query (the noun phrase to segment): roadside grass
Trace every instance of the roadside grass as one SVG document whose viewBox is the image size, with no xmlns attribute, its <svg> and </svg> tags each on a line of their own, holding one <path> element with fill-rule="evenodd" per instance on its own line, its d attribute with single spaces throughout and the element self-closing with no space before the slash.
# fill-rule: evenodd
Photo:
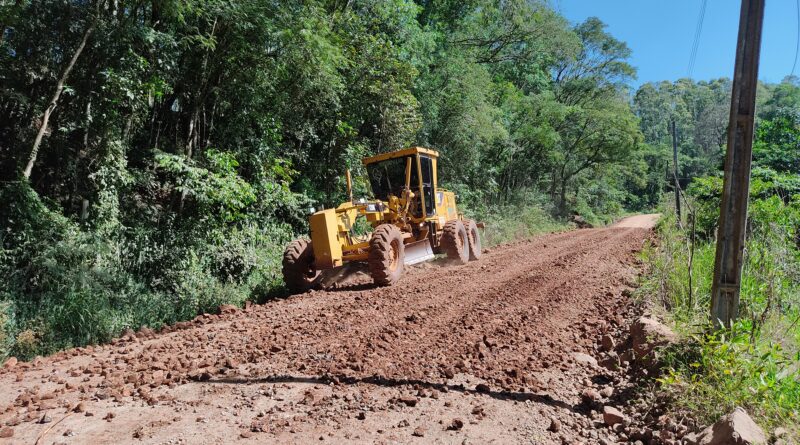
<svg viewBox="0 0 800 445">
<path fill-rule="evenodd" d="M 564 230 L 574 227 L 572 224 L 554 219 L 548 212 L 537 206 L 506 206 L 493 209 L 481 219 L 485 224 L 485 228 L 482 233 L 483 237 L 482 243 L 486 248 L 517 240 L 529 238 L 536 235 Z"/>
<path fill-rule="evenodd" d="M 741 293 L 739 319 L 731 329 L 714 333 L 710 331 L 710 299 L 715 251 L 713 239 L 699 239 L 695 246 L 691 270 L 691 288 L 689 284 L 689 233 L 677 228 L 674 212 L 667 211 L 657 227 L 658 241 L 642 250 L 642 258 L 649 268 L 648 274 L 643 278 L 637 295 L 649 299 L 682 336 L 683 341 L 664 355 L 665 373 L 659 380 L 662 389 L 678 409 L 687 410 L 702 424 L 711 424 L 738 406 L 745 408 L 768 433 L 777 426 L 788 428 L 794 441 L 800 439 L 800 298 L 800 281 L 797 276 L 800 257 L 781 228 L 769 223 L 755 225 L 748 238 Z"/>
</svg>

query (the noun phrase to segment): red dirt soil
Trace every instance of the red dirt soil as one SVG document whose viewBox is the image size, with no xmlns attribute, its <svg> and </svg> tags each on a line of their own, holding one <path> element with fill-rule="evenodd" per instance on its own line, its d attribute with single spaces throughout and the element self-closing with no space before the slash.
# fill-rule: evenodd
<svg viewBox="0 0 800 445">
<path fill-rule="evenodd" d="M 455 267 L 439 261 L 408 268 L 405 276 L 393 287 L 375 288 L 369 284 L 356 284 L 333 291 L 314 291 L 242 310 L 229 308 L 219 315 L 204 315 L 156 333 L 146 329 L 126 335 L 109 345 L 69 350 L 0 371 L 0 430 L 13 434 L 0 443 L 163 443 L 168 444 L 233 443 L 575 443 L 580 440 L 596 444 L 606 432 L 595 428 L 581 408 L 581 392 L 613 384 L 614 377 L 579 353 L 596 356 L 602 334 L 617 334 L 632 310 L 628 292 L 639 272 L 636 257 L 657 217 L 647 215 L 629 218 L 612 227 L 564 232 L 491 249 L 478 261 Z"/>
</svg>

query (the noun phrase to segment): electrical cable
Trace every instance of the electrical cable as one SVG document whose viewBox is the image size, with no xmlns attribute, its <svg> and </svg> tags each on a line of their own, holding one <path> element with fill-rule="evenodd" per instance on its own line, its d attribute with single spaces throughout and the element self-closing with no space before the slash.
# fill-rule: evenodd
<svg viewBox="0 0 800 445">
<path fill-rule="evenodd" d="M 708 0 L 703 0 L 701 6 L 698 18 L 692 49 L 690 57 L 689 65 L 687 71 L 687 75 L 690 79 L 694 69 L 700 41 L 704 19 L 706 12 Z"/>
<path fill-rule="evenodd" d="M 797 0 L 797 31 L 796 48 L 794 61 L 790 76 L 794 76 L 794 75 L 798 60 L 798 54 L 800 54 L 800 0 Z"/>
</svg>

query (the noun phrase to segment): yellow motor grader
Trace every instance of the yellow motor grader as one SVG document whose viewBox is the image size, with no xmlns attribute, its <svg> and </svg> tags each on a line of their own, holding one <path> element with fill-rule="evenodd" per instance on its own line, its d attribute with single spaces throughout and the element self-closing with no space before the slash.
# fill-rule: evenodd
<svg viewBox="0 0 800 445">
<path fill-rule="evenodd" d="M 302 292 L 314 286 L 327 274 L 337 275 L 338 271 L 355 264 L 365 265 L 375 283 L 382 286 L 393 285 L 401 276 L 405 266 L 432 259 L 436 253 L 445 253 L 450 260 L 463 263 L 480 258 L 482 251 L 478 224 L 465 218 L 457 210 L 454 193 L 437 187 L 437 168 L 438 152 L 422 147 L 413 147 L 363 159 L 374 198 L 354 200 L 352 194 L 352 182 L 350 172 L 346 175 L 349 200 L 336 208 L 317 211 L 309 217 L 311 240 L 298 239 L 287 245 L 283 258 L 283 278 L 290 292 Z"/>
</svg>

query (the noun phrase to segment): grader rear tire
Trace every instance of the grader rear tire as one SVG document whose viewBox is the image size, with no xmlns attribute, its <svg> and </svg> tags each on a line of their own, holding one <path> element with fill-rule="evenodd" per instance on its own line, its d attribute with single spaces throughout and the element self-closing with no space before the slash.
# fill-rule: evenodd
<svg viewBox="0 0 800 445">
<path fill-rule="evenodd" d="M 317 276 L 317 271 L 314 265 L 314 257 L 312 245 L 308 240 L 303 239 L 299 239 L 291 242 L 285 249 L 282 262 L 282 271 L 285 284 L 291 293 L 301 293 L 310 289 L 314 283 Z"/>
<path fill-rule="evenodd" d="M 464 223 L 468 238 L 469 250 L 469 259 L 472 261 L 480 259 L 482 252 L 482 248 L 480 236 L 477 225 L 474 220 L 464 220 Z"/>
<path fill-rule="evenodd" d="M 370 274 L 377 285 L 384 286 L 388 286 L 397 282 L 402 275 L 404 268 L 404 246 L 402 234 L 398 228 L 391 224 L 384 224 L 377 227 L 373 233 L 370 242 L 370 248 L 368 258 L 368 263 Z"/>
<path fill-rule="evenodd" d="M 469 243 L 466 228 L 461 220 L 453 220 L 446 223 L 443 230 L 441 245 L 447 256 L 451 260 L 461 264 L 466 264 L 469 260 Z"/>
</svg>

